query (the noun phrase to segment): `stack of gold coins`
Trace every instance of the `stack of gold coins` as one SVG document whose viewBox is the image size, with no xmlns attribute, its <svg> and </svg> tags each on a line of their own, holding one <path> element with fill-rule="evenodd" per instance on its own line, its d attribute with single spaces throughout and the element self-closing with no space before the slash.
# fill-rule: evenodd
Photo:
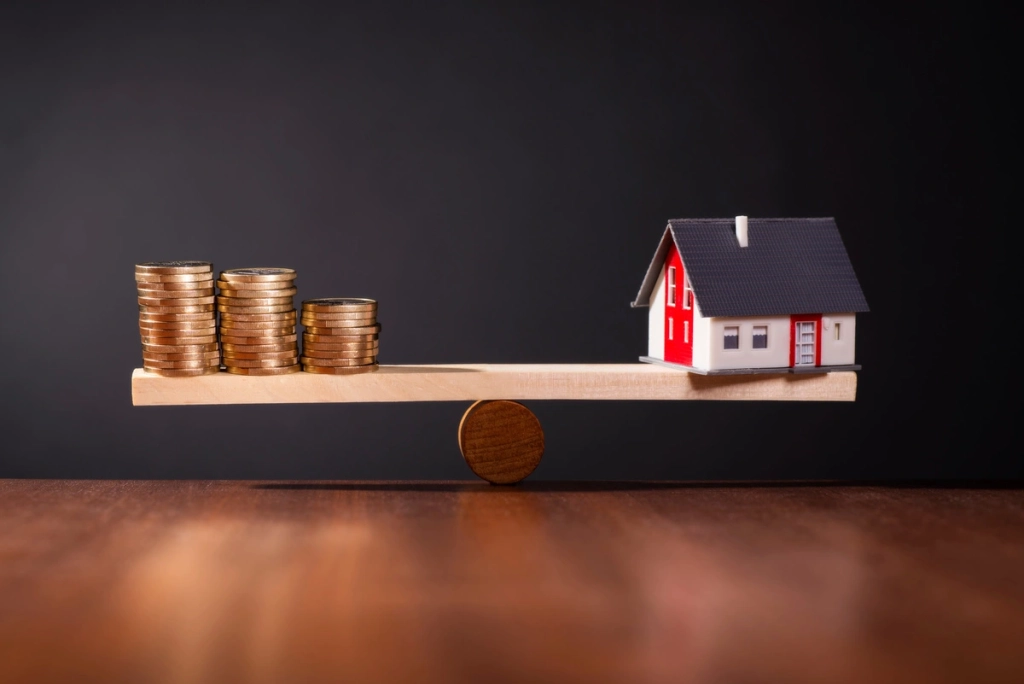
<svg viewBox="0 0 1024 684">
<path fill-rule="evenodd" d="M 144 370 L 164 376 L 185 377 L 216 373 L 219 369 L 220 355 L 217 342 L 214 303 L 212 263 L 200 261 L 166 261 L 137 264 L 135 268 L 140 315 L 139 320 Z"/>
<path fill-rule="evenodd" d="M 296 313 L 292 299 L 297 291 L 294 283 L 296 271 L 286 268 L 243 268 L 222 271 L 218 282 L 217 309 L 220 314 L 220 331 L 224 365 L 228 373 L 243 375 L 282 375 L 299 371 L 296 325 Z"/>
<path fill-rule="evenodd" d="M 380 325 L 376 320 L 377 302 L 371 299 L 345 298 L 323 298 L 303 301 L 301 321 L 304 327 L 302 367 L 305 372 L 324 374 L 351 374 L 375 371 L 379 367 L 377 361 Z"/>
</svg>

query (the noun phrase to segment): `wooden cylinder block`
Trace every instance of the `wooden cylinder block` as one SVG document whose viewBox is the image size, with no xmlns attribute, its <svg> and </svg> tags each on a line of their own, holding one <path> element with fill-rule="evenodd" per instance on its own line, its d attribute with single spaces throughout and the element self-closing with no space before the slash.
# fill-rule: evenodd
<svg viewBox="0 0 1024 684">
<path fill-rule="evenodd" d="M 532 473 L 539 464 L 545 448 L 544 434 L 538 419 L 528 408 L 518 402 L 502 400 L 478 401 L 469 407 L 460 422 L 458 436 L 460 449 L 470 469 L 481 478 L 493 484 L 513 484 L 522 480 Z"/>
</svg>

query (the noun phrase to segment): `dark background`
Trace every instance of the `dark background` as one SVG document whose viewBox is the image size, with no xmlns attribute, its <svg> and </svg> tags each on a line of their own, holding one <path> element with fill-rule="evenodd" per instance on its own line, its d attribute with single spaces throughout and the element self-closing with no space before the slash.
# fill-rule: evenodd
<svg viewBox="0 0 1024 684">
<path fill-rule="evenodd" d="M 872 310 L 858 319 L 859 394 L 856 404 L 533 402 L 549 441 L 537 478 L 1003 478 L 1024 476 L 1014 439 L 1015 401 L 994 392 L 1016 386 L 1014 354 L 1020 325 L 1000 300 L 1017 291 L 1011 236 L 1020 231 L 1008 155 L 1016 136 L 1002 124 L 1013 91 L 996 29 L 1007 17 L 904 8 L 895 13 L 810 6 L 651 3 L 523 6 L 469 2 L 396 5 L 185 8 L 70 6 L 0 10 L 0 281 L 3 295 L 0 476 L 156 478 L 443 478 L 468 476 L 454 434 L 464 404 L 132 408 L 129 376 L 140 363 L 132 264 L 145 260 L 206 259 L 219 269 L 259 265 L 297 268 L 299 297 L 366 296 L 380 300 L 382 362 L 630 362 L 646 350 L 646 311 L 628 308 L 667 220 L 674 217 L 835 216 Z"/>
</svg>

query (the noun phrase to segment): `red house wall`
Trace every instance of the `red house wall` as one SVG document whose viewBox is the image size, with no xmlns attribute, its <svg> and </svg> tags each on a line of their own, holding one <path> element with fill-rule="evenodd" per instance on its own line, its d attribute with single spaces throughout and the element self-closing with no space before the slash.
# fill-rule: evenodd
<svg viewBox="0 0 1024 684">
<path fill-rule="evenodd" d="M 664 329 L 665 341 L 664 345 L 666 361 L 692 366 L 693 354 L 693 305 L 688 310 L 683 306 L 685 274 L 681 258 L 674 244 L 671 244 L 665 263 L 665 325 Z M 675 302 L 670 301 L 670 280 L 673 266 L 675 270 Z"/>
</svg>

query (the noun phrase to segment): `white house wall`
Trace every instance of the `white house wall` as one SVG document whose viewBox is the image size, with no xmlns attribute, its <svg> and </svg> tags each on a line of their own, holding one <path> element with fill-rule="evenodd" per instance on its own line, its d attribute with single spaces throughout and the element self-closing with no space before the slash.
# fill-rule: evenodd
<svg viewBox="0 0 1024 684">
<path fill-rule="evenodd" d="M 790 316 L 774 316 L 769 317 L 716 318 L 704 319 L 706 323 L 703 327 L 694 326 L 700 335 L 696 340 L 702 340 L 707 349 L 707 365 L 696 365 L 696 353 L 694 366 L 708 370 L 719 370 L 749 368 L 765 368 L 788 367 L 790 358 Z M 753 326 L 767 326 L 768 330 L 767 349 L 753 349 Z M 739 348 L 730 350 L 724 349 L 725 328 L 729 326 L 739 326 Z"/>
<path fill-rule="evenodd" d="M 855 342 L 856 320 L 855 314 L 831 314 L 822 317 L 821 365 L 830 366 L 851 365 L 855 363 Z M 835 340 L 835 328 L 838 323 L 840 329 L 840 338 Z"/>
<path fill-rule="evenodd" d="M 665 271 L 663 265 L 649 303 L 649 344 L 648 357 L 664 360 L 665 356 L 664 346 L 665 336 Z"/>
<path fill-rule="evenodd" d="M 710 349 L 709 340 L 710 320 L 702 315 L 699 303 L 695 297 L 693 308 L 693 348 L 692 363 L 693 367 L 705 370 L 710 370 Z"/>
</svg>

